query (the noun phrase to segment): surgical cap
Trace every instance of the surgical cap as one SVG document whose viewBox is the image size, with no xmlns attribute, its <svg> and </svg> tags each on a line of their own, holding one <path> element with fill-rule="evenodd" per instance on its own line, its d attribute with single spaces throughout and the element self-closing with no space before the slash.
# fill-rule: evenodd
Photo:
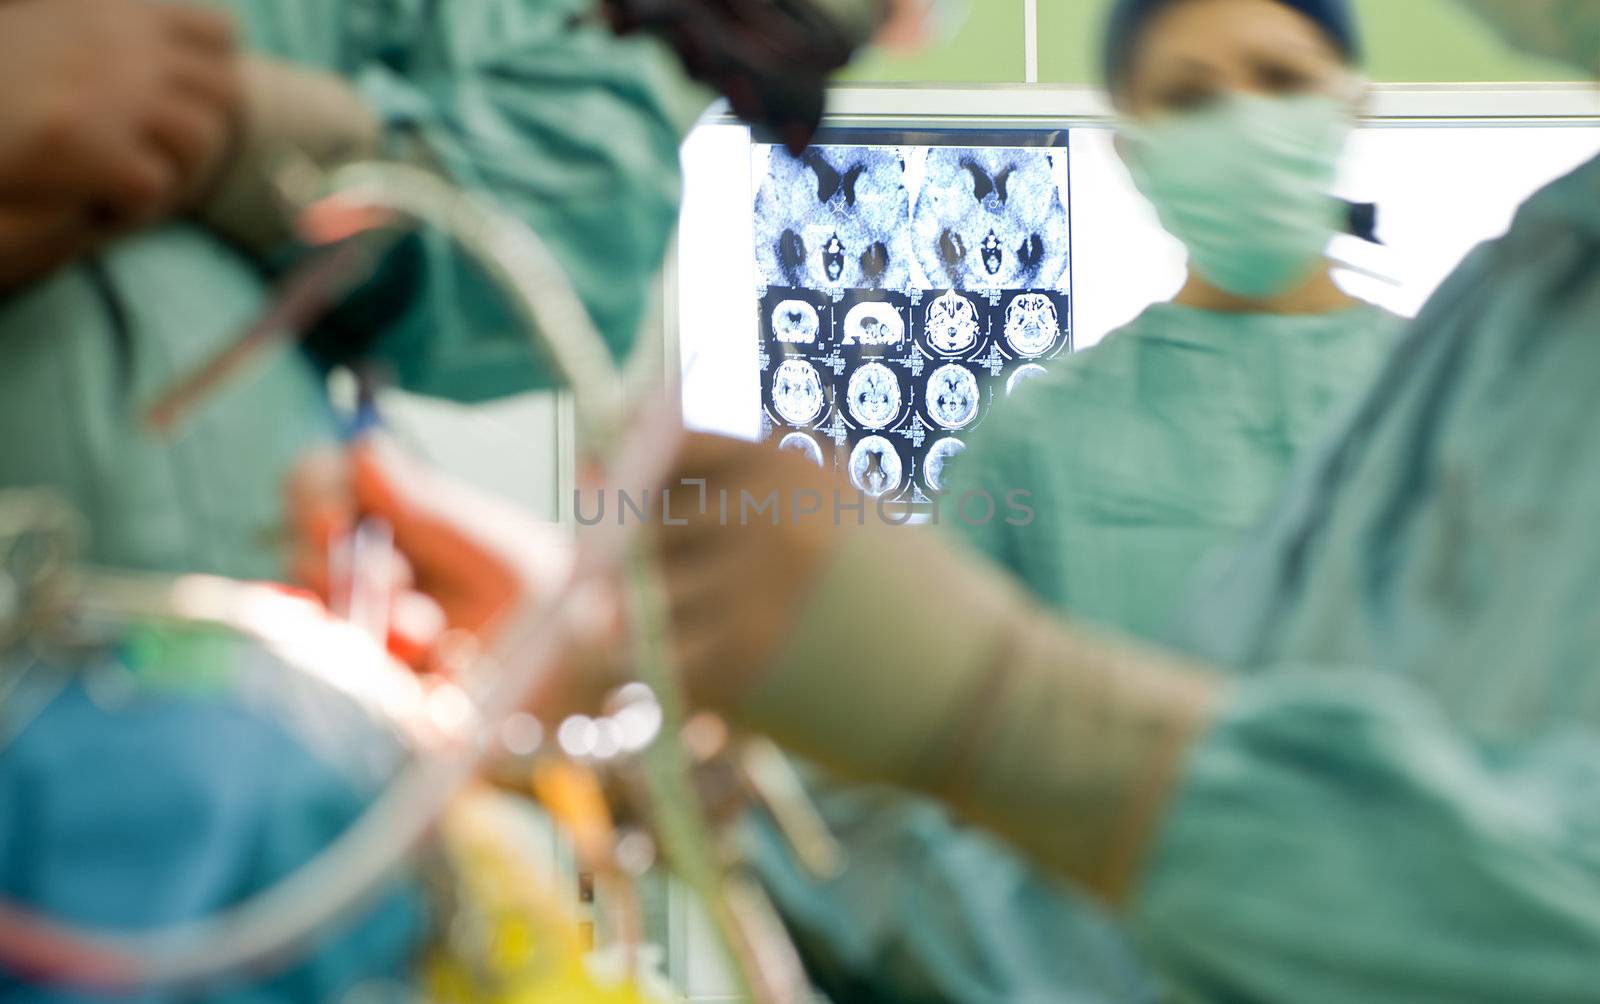
<svg viewBox="0 0 1600 1004">
<path fill-rule="evenodd" d="M 1179 0 L 1116 0 L 1109 17 L 1105 40 L 1103 60 L 1108 89 L 1115 90 L 1124 80 L 1140 35 L 1156 15 Z M 1276 0 L 1307 17 L 1321 27 L 1346 60 L 1353 63 L 1359 60 L 1361 47 L 1354 10 L 1350 0 Z"/>
</svg>

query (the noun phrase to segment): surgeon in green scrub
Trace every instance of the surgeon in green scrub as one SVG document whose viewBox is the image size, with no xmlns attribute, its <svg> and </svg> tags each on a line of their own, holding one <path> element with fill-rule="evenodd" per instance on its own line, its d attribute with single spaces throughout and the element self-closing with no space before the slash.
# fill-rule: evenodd
<svg viewBox="0 0 1600 1004">
<path fill-rule="evenodd" d="M 1160 637 L 1203 560 L 1260 520 L 1301 453 L 1319 440 L 1340 408 L 1365 387 L 1397 340 L 1402 320 L 1341 291 L 1323 254 L 1350 209 L 1329 195 L 1363 90 L 1353 9 L 1345 0 L 1121 0 L 1111 11 L 1105 51 L 1108 88 L 1121 117 L 1117 146 L 1136 184 L 1189 255 L 1187 280 L 1172 302 L 1155 304 L 1099 344 L 1059 365 L 1049 377 L 1021 386 L 974 435 L 948 484 L 950 504 L 969 491 L 1028 492 L 1034 519 L 1022 527 L 997 518 L 975 527 L 952 514 L 945 519 L 1051 604 L 1076 616 L 1146 638 Z"/>
<path fill-rule="evenodd" d="M 1329 193 L 1363 92 L 1354 9 L 1343 0 L 1120 0 L 1110 12 L 1104 47 L 1107 85 L 1121 116 L 1118 148 L 1163 223 L 1189 250 L 1188 279 L 1179 293 L 999 404 L 949 470 L 942 522 L 1025 583 L 1039 599 L 1074 616 L 1145 639 L 1159 638 L 1206 558 L 1233 543 L 1264 516 L 1298 458 L 1326 434 L 1338 411 L 1363 390 L 1398 339 L 1401 319 L 1340 290 L 1324 253 L 1351 210 Z M 845 873 L 826 883 L 806 874 L 770 828 L 756 833 L 761 874 L 795 928 L 821 984 L 845 999 L 888 995 L 967 1002 L 1030 999 L 1139 1000 L 1155 992 L 1134 954 L 1102 914 L 981 834 L 958 826 L 935 804 L 831 787 L 817 796 L 852 856 Z M 1001 507 L 992 519 L 969 522 L 963 497 L 978 492 L 998 502 L 1025 491 L 1032 521 L 1017 526 Z"/>
<path fill-rule="evenodd" d="M 284 573 L 283 481 L 293 460 L 337 432 L 321 383 L 325 367 L 357 353 L 377 359 L 402 387 L 470 402 L 551 383 L 518 328 L 480 277 L 431 240 L 405 245 L 365 293 L 312 336 L 305 352 L 285 351 L 211 398 L 168 440 L 150 433 L 140 419 L 151 398 L 230 341 L 262 312 L 289 244 L 268 171 L 284 147 L 329 165 L 349 157 L 388 156 L 425 166 L 493 198 L 540 233 L 566 270 L 611 348 L 619 354 L 631 343 L 678 211 L 678 142 L 710 98 L 679 75 L 672 55 L 649 40 L 619 40 L 594 20 L 587 0 L 482 0 L 418 3 L 371 0 L 239 0 L 200 8 L 139 0 L 15 0 L 0 6 L 0 490 L 49 487 L 86 518 L 88 561 L 121 569 L 279 579 Z M 76 681 L 59 690 L 21 654 L 0 667 L 0 900 L 94 929 L 139 930 L 209 914 L 266 885 L 327 844 L 360 811 L 363 796 L 274 724 L 244 709 L 176 696 L 108 708 Z M 334 1001 L 362 981 L 404 977 L 426 927 L 415 898 L 400 888 L 359 924 L 335 934 L 289 971 L 206 999 Z M 62 999 L 0 972 L 0 998 L 42 1000 Z"/>
<path fill-rule="evenodd" d="M 620 352 L 634 336 L 678 206 L 677 143 L 709 98 L 678 77 L 669 54 L 646 41 L 616 41 L 599 25 L 576 19 L 590 8 L 581 0 L 501 0 L 463 5 L 241 0 L 228 4 L 238 37 L 234 159 L 153 205 L 130 231 L 8 295 L 0 307 L 0 428 L 15 429 L 0 460 L 0 486 L 53 485 L 85 514 L 93 528 L 90 558 L 116 567 L 270 577 L 282 572 L 272 545 L 283 478 L 291 459 L 333 432 L 314 366 L 288 352 L 205 407 L 168 442 L 141 428 L 139 408 L 254 319 L 264 306 L 270 279 L 262 266 L 280 246 L 265 179 L 273 150 L 285 144 L 325 157 L 392 155 L 434 166 L 464 185 L 486 191 L 540 232 L 559 257 L 613 349 Z M 549 383 L 489 290 L 446 251 L 420 244 L 393 264 L 359 321 L 360 335 L 326 329 L 312 341 L 321 362 L 342 356 L 368 326 L 378 327 L 372 350 L 405 388 L 472 401 Z M 69 0 L 72 7 L 92 19 L 115 3 Z"/>
</svg>

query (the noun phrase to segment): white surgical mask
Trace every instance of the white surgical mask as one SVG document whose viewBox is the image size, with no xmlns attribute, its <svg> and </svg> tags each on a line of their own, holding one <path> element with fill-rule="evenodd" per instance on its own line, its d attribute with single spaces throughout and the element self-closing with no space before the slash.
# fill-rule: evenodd
<svg viewBox="0 0 1600 1004">
<path fill-rule="evenodd" d="M 1495 33 L 1513 47 L 1532 54 L 1553 59 L 1592 74 L 1600 75 L 1600 0 L 1458 0 L 1491 26 Z"/>
</svg>

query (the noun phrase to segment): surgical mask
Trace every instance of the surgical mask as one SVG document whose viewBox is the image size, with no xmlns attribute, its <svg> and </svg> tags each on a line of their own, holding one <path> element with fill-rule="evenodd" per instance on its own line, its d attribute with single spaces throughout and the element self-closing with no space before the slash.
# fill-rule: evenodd
<svg viewBox="0 0 1600 1004">
<path fill-rule="evenodd" d="M 1508 45 L 1534 55 L 1551 58 L 1592 74 L 1600 74 L 1600 0 L 1458 0 L 1492 28 Z"/>
<path fill-rule="evenodd" d="M 1354 125 L 1347 105 L 1325 96 L 1283 98 L 1237 95 L 1205 111 L 1166 118 L 1156 123 L 1124 122 L 1121 127 L 1124 154 L 1136 185 L 1153 204 L 1164 227 L 1188 248 L 1191 270 L 1220 290 L 1245 299 L 1265 299 L 1288 292 L 1311 275 L 1341 223 L 1344 207 L 1331 194 L 1340 156 Z"/>
</svg>

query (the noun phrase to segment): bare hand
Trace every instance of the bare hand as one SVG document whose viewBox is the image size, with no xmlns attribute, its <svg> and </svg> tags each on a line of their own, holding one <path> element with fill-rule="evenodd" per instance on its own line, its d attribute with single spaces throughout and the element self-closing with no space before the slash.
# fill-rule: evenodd
<svg viewBox="0 0 1600 1004">
<path fill-rule="evenodd" d="M 0 227 L 0 259 L 7 261 L 7 272 L 32 278 L 96 241 L 165 217 L 197 201 L 225 161 L 241 91 L 230 18 L 217 11 L 150 0 L 10 0 L 0 5 L 0 219 L 30 218 L 25 225 Z M 40 227 L 51 239 L 36 243 L 28 239 Z"/>
</svg>

